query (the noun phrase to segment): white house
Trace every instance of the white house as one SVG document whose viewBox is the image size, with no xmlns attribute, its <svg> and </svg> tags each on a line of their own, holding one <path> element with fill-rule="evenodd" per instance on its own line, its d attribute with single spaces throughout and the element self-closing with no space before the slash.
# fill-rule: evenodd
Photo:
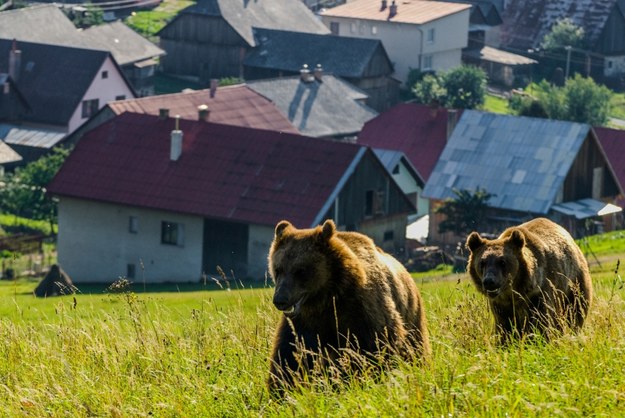
<svg viewBox="0 0 625 418">
<path fill-rule="evenodd" d="M 461 65 L 461 50 L 468 45 L 469 21 L 472 5 L 466 4 L 419 0 L 403 0 L 399 2 L 387 0 L 355 0 L 320 13 L 321 19 L 334 35 L 367 38 L 372 38 L 381 40 L 394 66 L 395 71 L 394 76 L 404 84 L 411 69 L 418 69 L 422 71 L 436 71 L 447 70 Z"/>
</svg>

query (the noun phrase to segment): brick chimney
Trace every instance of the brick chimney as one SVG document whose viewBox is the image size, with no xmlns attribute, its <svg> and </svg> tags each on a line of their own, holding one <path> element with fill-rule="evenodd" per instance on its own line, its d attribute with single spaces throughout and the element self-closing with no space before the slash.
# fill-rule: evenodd
<svg viewBox="0 0 625 418">
<path fill-rule="evenodd" d="M 198 106 L 198 120 L 203 121 L 208 121 L 210 113 L 210 109 L 209 111 L 207 104 L 203 104 Z"/>
<path fill-rule="evenodd" d="M 313 73 L 314 77 L 318 82 L 322 82 L 323 72 L 323 66 L 322 68 L 321 64 L 317 64 L 315 68 Z"/>
<path fill-rule="evenodd" d="M 175 129 L 171 132 L 170 161 L 177 161 L 181 155 L 182 151 L 183 139 L 183 132 L 179 128 L 179 124 L 180 116 L 176 114 L 175 121 Z"/>
<path fill-rule="evenodd" d="M 21 51 L 17 49 L 16 39 L 13 38 L 12 47 L 9 54 L 9 65 L 8 72 L 10 76 L 16 83 L 19 79 L 21 68 Z"/>
<path fill-rule="evenodd" d="M 218 87 L 219 81 L 218 79 L 211 79 L 210 82 L 210 98 L 214 98 Z"/>
<path fill-rule="evenodd" d="M 389 8 L 389 14 L 388 19 L 390 19 L 397 15 L 398 9 L 395 0 L 393 0 L 392 3 Z"/>
</svg>

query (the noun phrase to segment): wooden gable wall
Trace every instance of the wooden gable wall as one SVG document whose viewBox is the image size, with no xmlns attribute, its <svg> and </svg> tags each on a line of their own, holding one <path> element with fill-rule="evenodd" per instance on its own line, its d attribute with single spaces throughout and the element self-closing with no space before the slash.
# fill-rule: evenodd
<svg viewBox="0 0 625 418">
<path fill-rule="evenodd" d="M 200 83 L 208 84 L 211 78 L 236 77 L 242 77 L 242 61 L 248 46 L 241 36 L 223 18 L 191 14 L 182 14 L 160 32 L 160 45 L 167 53 L 161 60 L 163 72 L 171 74 L 196 77 Z"/>
</svg>

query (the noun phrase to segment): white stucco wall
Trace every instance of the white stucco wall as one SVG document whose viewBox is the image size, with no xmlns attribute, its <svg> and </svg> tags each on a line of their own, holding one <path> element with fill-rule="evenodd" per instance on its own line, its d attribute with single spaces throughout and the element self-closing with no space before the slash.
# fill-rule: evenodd
<svg viewBox="0 0 625 418">
<path fill-rule="evenodd" d="M 437 71 L 448 70 L 461 64 L 461 49 L 468 45 L 468 37 L 470 9 L 421 25 L 326 16 L 321 16 L 323 23 L 330 29 L 332 21 L 339 24 L 339 36 L 380 39 L 384 46 L 394 66 L 394 77 L 404 83 L 410 70 L 421 68 L 421 54 L 431 54 L 433 58 L 432 70 Z M 434 28 L 435 32 L 434 42 L 428 42 L 425 37 L 429 28 Z"/>
<path fill-rule="evenodd" d="M 423 189 L 419 186 L 403 162 L 399 164 L 399 173 L 391 174 L 403 192 L 408 195 L 412 193 L 417 193 L 417 210 L 416 215 L 421 216 L 427 214 L 429 210 L 429 201 L 421 196 Z"/>
<path fill-rule="evenodd" d="M 270 246 L 273 239 L 274 231 L 274 227 L 254 225 L 250 225 L 249 228 L 248 257 L 248 275 L 255 280 L 267 280 L 267 283 L 271 283 L 271 279 L 267 272 L 267 259 Z"/>
<path fill-rule="evenodd" d="M 71 118 L 68 127 L 68 133 L 72 132 L 89 118 L 82 118 L 82 101 L 95 99 L 99 99 L 99 108 L 102 108 L 107 102 L 115 100 L 116 97 L 123 96 L 128 99 L 135 97 L 134 92 L 130 89 L 110 57 L 108 57 L 105 61 L 92 82 Z M 102 78 L 103 71 L 107 71 L 108 77 Z"/>
<path fill-rule="evenodd" d="M 59 204 L 58 262 L 75 283 L 95 282 L 109 283 L 127 275 L 127 264 L 136 264 L 136 277 L 131 280 L 137 283 L 148 282 L 180 282 L 199 281 L 202 271 L 203 218 L 107 204 L 93 204 L 86 201 L 62 197 Z M 180 223 L 184 225 L 184 246 L 161 244 L 161 221 Z M 129 216 L 136 216 L 138 220 L 138 233 L 129 232 Z"/>
</svg>

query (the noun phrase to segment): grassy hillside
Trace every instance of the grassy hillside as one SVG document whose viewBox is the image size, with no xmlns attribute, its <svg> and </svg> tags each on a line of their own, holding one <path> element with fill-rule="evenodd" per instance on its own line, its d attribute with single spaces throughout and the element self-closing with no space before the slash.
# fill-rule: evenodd
<svg viewBox="0 0 625 418">
<path fill-rule="evenodd" d="M 625 408 L 625 291 L 616 266 L 625 249 L 625 232 L 589 238 L 588 244 L 602 264 L 591 259 L 596 298 L 587 325 L 579 335 L 566 335 L 552 343 L 519 344 L 504 348 L 496 346 L 491 335 L 492 325 L 485 300 L 475 292 L 465 274 L 432 277 L 420 276 L 417 280 L 425 301 L 434 352 L 433 364 L 428 369 L 403 362 L 377 380 L 367 379 L 333 387 L 329 381 L 317 381 L 313 386 L 294 393 L 281 403 L 270 399 L 264 388 L 273 331 L 279 316 L 271 304 L 271 288 L 221 290 L 212 282 L 186 292 L 144 292 L 141 285 L 132 293 L 83 287 L 81 295 L 36 300 L 31 294 L 35 281 L 0 282 L 0 396 L 6 416 L 397 416 L 546 416 L 619 416 Z"/>
</svg>

